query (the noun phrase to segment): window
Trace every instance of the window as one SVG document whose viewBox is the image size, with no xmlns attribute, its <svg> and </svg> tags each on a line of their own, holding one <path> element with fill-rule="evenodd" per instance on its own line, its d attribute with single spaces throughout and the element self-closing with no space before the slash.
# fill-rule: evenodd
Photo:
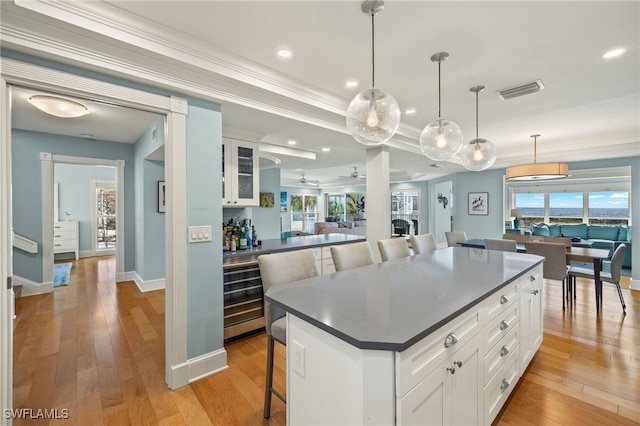
<svg viewBox="0 0 640 426">
<path fill-rule="evenodd" d="M 345 194 L 328 194 L 327 197 L 327 216 L 337 216 L 341 220 L 346 220 L 345 215 Z"/>
<path fill-rule="evenodd" d="M 590 224 L 623 225 L 628 225 L 630 215 L 629 208 L 629 191 L 624 191 L 610 191 L 588 192 L 588 216 Z"/>
<path fill-rule="evenodd" d="M 631 195 L 630 182 L 556 185 L 538 186 L 534 187 L 514 186 L 509 189 L 512 195 L 509 208 L 520 208 L 523 215 L 521 219 L 524 228 L 530 228 L 530 224 L 539 222 L 552 223 L 581 223 L 611 225 L 631 225 Z"/>
<path fill-rule="evenodd" d="M 584 214 L 583 207 L 583 192 L 563 192 L 561 193 L 549 193 L 549 223 L 582 223 Z"/>
<path fill-rule="evenodd" d="M 291 231 L 299 231 L 307 233 L 313 233 L 314 229 L 314 225 L 317 221 L 317 196 L 315 195 L 292 194 L 290 202 L 291 210 Z"/>
<path fill-rule="evenodd" d="M 419 234 L 419 220 L 420 216 L 419 199 L 419 190 L 403 190 L 401 191 L 391 191 L 391 217 L 393 221 L 398 219 L 406 221 L 409 225 L 411 234 Z"/>
<path fill-rule="evenodd" d="M 96 245 L 96 250 L 111 249 L 116 248 L 116 192 L 114 182 L 97 181 L 95 193 L 97 234 Z"/>
</svg>

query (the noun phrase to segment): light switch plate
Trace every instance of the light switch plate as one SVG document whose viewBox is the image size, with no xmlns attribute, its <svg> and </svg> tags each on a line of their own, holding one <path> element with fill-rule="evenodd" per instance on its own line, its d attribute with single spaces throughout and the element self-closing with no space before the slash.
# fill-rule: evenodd
<svg viewBox="0 0 640 426">
<path fill-rule="evenodd" d="M 208 242 L 212 241 L 212 229 L 210 225 L 208 226 L 188 226 L 188 242 L 191 243 L 204 242 Z"/>
</svg>

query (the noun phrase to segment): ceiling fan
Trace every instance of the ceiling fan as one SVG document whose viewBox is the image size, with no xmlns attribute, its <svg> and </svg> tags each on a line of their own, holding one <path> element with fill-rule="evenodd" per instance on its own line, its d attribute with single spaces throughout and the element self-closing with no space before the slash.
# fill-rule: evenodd
<svg viewBox="0 0 640 426">
<path fill-rule="evenodd" d="M 315 180 L 310 180 L 306 178 L 304 172 L 303 174 L 302 172 L 301 177 L 297 182 L 303 185 L 308 185 L 317 186 L 319 185 L 319 181 Z"/>
<path fill-rule="evenodd" d="M 354 166 L 354 171 L 349 174 L 351 175 L 345 176 L 340 176 L 338 177 L 345 178 L 350 178 L 354 180 L 362 180 L 366 179 L 366 176 L 362 174 L 359 173 L 356 166 Z"/>
</svg>

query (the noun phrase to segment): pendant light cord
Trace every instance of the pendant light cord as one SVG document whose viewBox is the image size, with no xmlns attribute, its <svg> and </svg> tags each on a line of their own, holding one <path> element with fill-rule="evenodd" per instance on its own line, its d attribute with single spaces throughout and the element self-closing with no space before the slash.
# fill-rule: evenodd
<svg viewBox="0 0 640 426">
<path fill-rule="evenodd" d="M 438 117 L 440 120 L 441 116 L 441 61 L 438 61 Z"/>
<path fill-rule="evenodd" d="M 478 139 L 478 103 L 478 93 L 476 90 L 476 139 Z"/>
<path fill-rule="evenodd" d="M 371 21 L 372 44 L 371 42 L 372 48 L 372 89 L 376 88 L 375 87 L 375 51 L 374 46 L 375 40 L 374 19 L 375 14 L 373 10 L 371 12 L 371 17 L 372 23 Z"/>
</svg>

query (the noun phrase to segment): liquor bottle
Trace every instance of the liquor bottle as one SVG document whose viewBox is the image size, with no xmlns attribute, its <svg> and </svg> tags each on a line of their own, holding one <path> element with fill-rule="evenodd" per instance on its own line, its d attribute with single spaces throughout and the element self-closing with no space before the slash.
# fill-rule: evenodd
<svg viewBox="0 0 640 426">
<path fill-rule="evenodd" d="M 252 226 L 252 245 L 253 247 L 257 247 L 258 246 L 257 241 L 257 233 L 253 224 Z"/>
<path fill-rule="evenodd" d="M 242 250 L 243 250 L 247 249 L 247 236 L 245 230 L 245 228 L 241 226 L 239 229 L 239 240 L 240 244 L 239 248 Z"/>
<path fill-rule="evenodd" d="M 250 222 L 250 220 L 248 218 L 245 222 L 245 231 L 247 238 L 247 247 L 248 249 L 252 248 L 252 241 L 253 239 L 252 230 L 249 224 Z"/>
</svg>

